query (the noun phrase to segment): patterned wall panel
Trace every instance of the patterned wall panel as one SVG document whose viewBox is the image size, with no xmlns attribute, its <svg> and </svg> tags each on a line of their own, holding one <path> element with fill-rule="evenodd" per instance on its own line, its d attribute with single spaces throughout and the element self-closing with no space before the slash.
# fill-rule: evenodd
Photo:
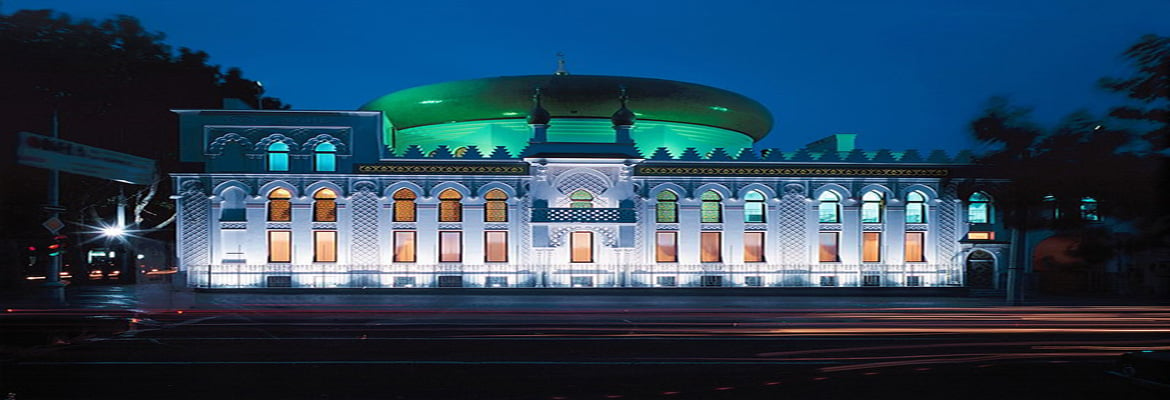
<svg viewBox="0 0 1170 400">
<path fill-rule="evenodd" d="M 364 265 L 378 264 L 379 247 L 378 232 L 378 196 L 367 190 L 362 190 L 351 197 L 352 210 L 352 235 L 351 256 L 353 264 Z"/>
<path fill-rule="evenodd" d="M 937 229 L 938 227 L 937 249 L 938 261 L 944 263 L 958 262 L 954 259 L 958 245 L 957 230 L 956 228 L 959 223 L 957 210 L 958 204 L 956 193 L 957 188 L 951 185 L 944 189 L 944 191 L 940 198 L 941 202 L 939 206 Z"/>
<path fill-rule="evenodd" d="M 807 249 L 805 227 L 806 215 L 809 207 L 805 201 L 804 186 L 796 184 L 791 184 L 784 187 L 784 193 L 779 206 L 780 213 L 779 228 L 779 235 L 782 263 L 790 265 L 804 263 L 807 259 Z"/>
<path fill-rule="evenodd" d="M 182 183 L 182 205 L 181 210 L 183 223 L 181 236 L 182 240 L 183 256 L 182 265 L 189 267 L 193 266 L 210 264 L 210 201 L 204 191 L 204 187 L 201 182 L 192 180 Z"/>
</svg>

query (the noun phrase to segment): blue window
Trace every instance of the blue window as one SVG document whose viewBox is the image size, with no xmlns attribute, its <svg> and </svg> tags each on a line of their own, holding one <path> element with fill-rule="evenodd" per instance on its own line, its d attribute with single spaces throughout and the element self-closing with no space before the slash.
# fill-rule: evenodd
<svg viewBox="0 0 1170 400">
<path fill-rule="evenodd" d="M 991 223 L 992 202 L 990 197 L 986 194 L 982 192 L 974 192 L 968 199 L 968 222 L 973 223 Z"/>
<path fill-rule="evenodd" d="M 875 191 L 871 191 L 862 196 L 861 219 L 863 223 L 881 223 L 884 206 L 884 200 L 881 194 Z"/>
<path fill-rule="evenodd" d="M 267 150 L 268 154 L 268 171 L 289 171 L 289 146 L 282 142 L 274 142 L 268 146 Z"/>
<path fill-rule="evenodd" d="M 906 201 L 906 206 L 905 223 L 926 223 L 926 212 L 925 197 L 921 192 L 915 191 L 907 194 Z"/>
<path fill-rule="evenodd" d="M 819 222 L 824 223 L 835 223 L 840 222 L 839 214 L 840 198 L 837 194 L 831 191 L 826 191 L 818 196 L 819 206 L 818 205 Z"/>
<path fill-rule="evenodd" d="M 744 196 L 745 204 L 744 208 L 745 212 L 745 222 L 752 223 L 760 223 L 765 222 L 765 198 L 763 194 L 757 191 L 751 191 Z"/>
<path fill-rule="evenodd" d="M 317 145 L 314 150 L 315 162 L 315 170 L 318 172 L 332 172 L 336 171 L 336 146 L 331 143 L 324 142 Z"/>
</svg>

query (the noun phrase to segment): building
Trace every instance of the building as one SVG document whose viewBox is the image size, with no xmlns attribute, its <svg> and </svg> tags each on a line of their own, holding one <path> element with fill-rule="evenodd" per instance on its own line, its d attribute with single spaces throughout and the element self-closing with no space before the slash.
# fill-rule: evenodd
<svg viewBox="0 0 1170 400">
<path fill-rule="evenodd" d="M 189 286 L 201 288 L 548 287 L 948 287 L 1003 288 L 1008 244 L 998 224 L 993 196 L 981 188 L 996 182 L 972 177 L 962 155 L 953 159 L 942 152 L 868 152 L 854 148 L 854 135 L 835 135 L 791 152 L 751 149 L 772 127 L 772 115 L 758 102 L 728 91 L 690 83 L 644 78 L 558 74 L 504 77 L 441 83 L 404 90 L 381 97 L 354 111 L 179 110 L 182 161 L 202 164 L 204 172 L 172 174 L 178 215 L 177 256 Z"/>
</svg>

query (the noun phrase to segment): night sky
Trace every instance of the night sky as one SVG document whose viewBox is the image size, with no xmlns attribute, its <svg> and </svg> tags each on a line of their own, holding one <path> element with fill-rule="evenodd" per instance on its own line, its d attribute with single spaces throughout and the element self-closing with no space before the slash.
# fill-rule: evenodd
<svg viewBox="0 0 1170 400">
<path fill-rule="evenodd" d="M 757 100 L 771 110 L 776 122 L 771 134 L 756 147 L 790 150 L 832 133 L 859 133 L 858 147 L 956 151 L 977 146 L 968 138 L 967 126 L 990 96 L 1007 95 L 1017 104 L 1035 107 L 1037 121 L 1050 124 L 1078 108 L 1100 113 L 1125 99 L 1097 88 L 1098 77 L 1129 75 L 1131 70 L 1119 55 L 1143 34 L 1170 35 L 1170 0 L 1126 0 L 836 1 L 830 2 L 784 1 L 501 1 L 113 0 L 2 0 L 3 14 L 20 9 L 50 8 L 80 18 L 104 19 L 117 14 L 135 15 L 149 30 L 166 33 L 168 45 L 208 51 L 214 64 L 241 67 L 248 78 L 262 81 L 267 93 L 301 109 L 351 110 L 381 95 L 409 87 L 446 81 L 506 75 L 550 74 L 556 69 L 556 52 L 564 52 L 569 73 L 650 77 L 691 82 L 732 90 Z M 630 107 L 636 110 L 636 93 Z"/>
</svg>

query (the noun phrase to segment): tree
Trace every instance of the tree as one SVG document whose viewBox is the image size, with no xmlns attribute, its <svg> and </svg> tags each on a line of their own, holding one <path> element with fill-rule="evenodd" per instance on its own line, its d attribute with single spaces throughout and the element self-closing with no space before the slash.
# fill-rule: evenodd
<svg viewBox="0 0 1170 400">
<path fill-rule="evenodd" d="M 94 224 L 93 218 L 112 219 L 118 191 L 127 190 L 133 201 L 131 220 L 141 228 L 165 228 L 173 215 L 171 203 L 163 193 L 170 191 L 166 173 L 185 170 L 178 157 L 178 123 L 172 109 L 220 109 L 223 98 L 239 98 L 254 107 L 288 109 L 279 99 L 265 97 L 258 83 L 244 78 L 241 70 L 234 68 L 223 74 L 219 66 L 208 64 L 209 54 L 181 47 L 177 52 L 163 42 L 164 34 L 147 31 L 137 19 L 124 15 L 101 21 L 71 19 L 68 15 L 46 10 L 23 10 L 0 17 L 0 85 L 0 148 L 11 156 L 15 145 L 15 133 L 26 131 L 50 136 L 56 125 L 62 139 L 157 160 L 160 173 L 156 182 L 146 187 L 129 187 L 110 181 L 61 173 L 62 205 L 68 210 L 63 216 L 72 231 L 81 226 Z M 45 202 L 47 171 L 6 162 L 0 175 L 0 183 L 5 189 L 0 197 L 0 225 L 6 228 L 0 239 L 10 240 L 47 235 L 39 225 L 46 215 L 37 212 Z"/>
<path fill-rule="evenodd" d="M 1111 115 L 1120 119 L 1145 122 L 1150 127 L 1143 137 L 1149 141 L 1155 151 L 1170 148 L 1170 37 L 1163 37 L 1155 35 L 1145 35 L 1135 44 L 1123 53 L 1137 69 L 1136 75 L 1128 78 L 1104 78 L 1099 81 L 1100 85 L 1108 90 L 1121 93 L 1132 99 L 1140 101 L 1145 107 L 1127 106 L 1117 107 L 1111 111 Z"/>
</svg>

